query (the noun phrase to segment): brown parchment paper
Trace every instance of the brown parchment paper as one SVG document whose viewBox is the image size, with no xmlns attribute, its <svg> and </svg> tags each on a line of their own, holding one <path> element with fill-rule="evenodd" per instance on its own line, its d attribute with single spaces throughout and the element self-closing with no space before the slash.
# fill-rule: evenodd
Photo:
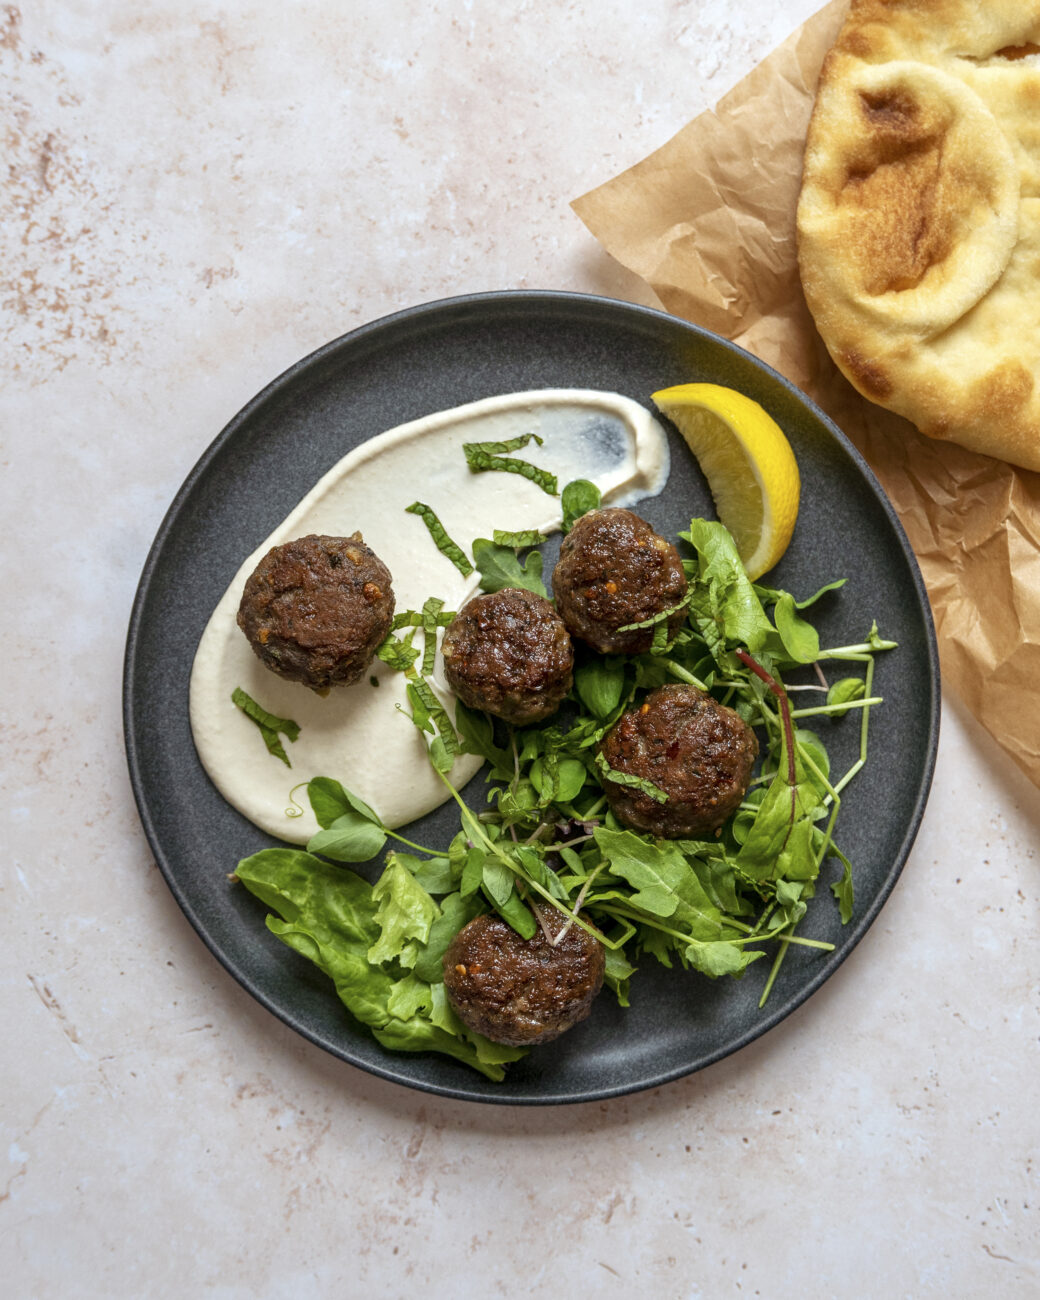
<svg viewBox="0 0 1040 1300">
<path fill-rule="evenodd" d="M 848 8 L 847 0 L 832 0 L 729 93 L 716 107 L 690 122 L 663 147 L 621 175 L 574 201 L 575 212 L 612 256 L 647 281 L 667 310 L 732 339 L 786 375 L 822 407 L 859 448 L 886 489 L 918 558 L 934 610 L 944 680 L 1036 785 L 1040 780 L 1040 475 L 925 437 L 906 421 L 861 398 L 832 364 L 804 303 L 797 266 L 794 226 L 805 138 L 820 69 Z"/>
</svg>

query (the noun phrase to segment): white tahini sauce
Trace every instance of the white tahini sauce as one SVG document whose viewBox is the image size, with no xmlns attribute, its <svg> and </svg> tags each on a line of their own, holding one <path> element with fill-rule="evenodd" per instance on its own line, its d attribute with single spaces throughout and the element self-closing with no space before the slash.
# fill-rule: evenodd
<svg viewBox="0 0 1040 1300">
<path fill-rule="evenodd" d="M 464 442 L 503 441 L 529 432 L 544 438 L 542 447 L 533 442 L 514 455 L 555 473 L 560 489 L 576 477 L 595 481 L 607 504 L 624 505 L 661 492 L 669 471 L 665 432 L 647 410 L 622 395 L 584 390 L 546 390 L 495 397 L 424 417 L 377 435 L 342 458 L 244 562 L 216 608 L 200 640 L 190 681 L 190 718 L 196 749 L 205 768 L 224 797 L 252 822 L 281 840 L 304 844 L 317 829 L 303 789 L 297 792 L 304 814 L 289 801 L 291 788 L 319 774 L 336 778 L 371 805 L 390 827 L 400 826 L 432 810 L 449 796 L 428 763 L 420 733 L 395 706 L 406 707 L 405 677 L 375 660 L 362 680 L 321 697 L 304 686 L 281 678 L 261 664 L 235 621 L 244 585 L 261 558 L 274 546 L 308 534 L 349 535 L 357 530 L 391 571 L 397 611 L 420 608 L 429 596 L 441 597 L 447 610 L 457 610 L 478 587 L 479 573 L 467 579 L 437 550 L 422 519 L 404 511 L 416 499 L 433 508 L 452 539 L 471 555 L 474 538 L 491 537 L 494 529 L 556 531 L 561 525 L 560 501 L 518 474 L 469 471 L 461 448 Z M 284 744 L 292 769 L 268 753 L 257 727 L 230 700 L 239 686 L 268 711 L 299 723 L 299 740 Z M 450 778 L 458 788 L 478 771 L 481 760 L 469 755 L 458 758 Z M 439 674 L 432 682 L 453 716 L 452 698 Z"/>
</svg>

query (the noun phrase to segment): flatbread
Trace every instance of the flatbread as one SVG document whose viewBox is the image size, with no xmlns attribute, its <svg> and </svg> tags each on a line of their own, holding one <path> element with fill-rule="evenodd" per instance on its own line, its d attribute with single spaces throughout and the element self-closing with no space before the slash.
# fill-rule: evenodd
<svg viewBox="0 0 1040 1300">
<path fill-rule="evenodd" d="M 922 432 L 1033 469 L 1040 469 L 1040 0 L 856 0 L 825 62 L 808 135 L 798 217 L 799 264 L 806 299 L 825 344 L 839 368 L 864 396 L 910 419 Z"/>
</svg>

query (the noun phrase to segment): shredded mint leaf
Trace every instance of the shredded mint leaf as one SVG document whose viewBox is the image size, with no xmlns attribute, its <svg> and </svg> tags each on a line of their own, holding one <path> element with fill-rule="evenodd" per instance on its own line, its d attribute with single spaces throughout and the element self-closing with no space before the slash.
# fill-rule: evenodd
<svg viewBox="0 0 1040 1300">
<path fill-rule="evenodd" d="M 600 507 L 602 498 L 600 489 L 589 480 L 579 479 L 572 481 L 565 486 L 561 495 L 561 503 L 563 514 L 562 532 L 569 532 L 578 519 L 587 513 Z"/>
<path fill-rule="evenodd" d="M 431 719 L 448 754 L 455 756 L 461 752 L 459 741 L 449 717 L 427 682 L 422 677 L 417 677 L 409 685 L 408 692 L 410 696 L 418 698 L 429 719 Z"/>
<path fill-rule="evenodd" d="M 439 614 L 443 607 L 443 601 L 432 596 L 424 603 L 422 611 L 422 623 L 424 635 L 424 646 L 421 671 L 424 675 L 429 675 L 434 670 L 437 644 L 436 638 L 437 634 Z"/>
<path fill-rule="evenodd" d="M 295 742 L 300 733 L 300 727 L 295 721 L 279 717 L 266 711 L 241 688 L 237 686 L 232 693 L 231 699 L 238 708 L 257 725 L 268 751 L 283 762 L 287 767 L 291 767 L 291 763 L 279 738 L 279 734 L 283 735 L 291 742 Z"/>
<path fill-rule="evenodd" d="M 543 562 L 541 553 L 536 550 L 529 552 L 522 566 L 513 549 L 498 545 L 488 539 L 478 538 L 473 543 L 474 560 L 481 575 L 480 588 L 486 592 L 494 592 L 506 588 L 519 588 L 528 590 L 542 596 L 548 595 L 541 577 Z"/>
<path fill-rule="evenodd" d="M 547 540 L 547 535 L 533 529 L 511 532 L 494 529 L 493 534 L 493 540 L 496 545 L 510 548 L 517 550 L 540 546 Z"/>
<path fill-rule="evenodd" d="M 535 434 L 528 434 L 502 442 L 467 443 L 462 446 L 469 469 L 475 472 L 499 471 L 518 474 L 533 482 L 549 495 L 557 495 L 558 487 L 555 475 L 526 461 L 511 456 L 506 454 L 525 447 L 532 439 L 541 446 L 543 440 Z"/>
<path fill-rule="evenodd" d="M 419 650 L 412 646 L 410 637 L 404 639 L 394 637 L 391 633 L 384 641 L 376 651 L 377 657 L 396 671 L 408 672 L 414 665 L 420 654 Z"/>
<path fill-rule="evenodd" d="M 603 776 L 616 784 L 639 790 L 643 794 L 658 803 L 665 803 L 669 799 L 666 792 L 648 780 L 631 774 L 622 772 L 612 768 L 602 754 L 598 753 L 595 758 L 596 766 Z"/>
<path fill-rule="evenodd" d="M 431 507 L 421 502 L 417 501 L 405 508 L 406 512 L 418 515 L 423 519 L 438 550 L 450 560 L 464 577 L 468 577 L 473 571 L 473 567 L 463 551 L 450 537 Z"/>
<path fill-rule="evenodd" d="M 488 455 L 506 455 L 525 448 L 533 441 L 539 446 L 544 445 L 544 439 L 533 432 L 516 436 L 511 439 L 500 441 L 487 441 L 476 443 L 464 444 L 464 449 L 469 448 Z"/>
<path fill-rule="evenodd" d="M 617 628 L 617 632 L 625 632 L 644 629 L 661 624 L 666 624 L 672 617 L 683 609 L 689 604 L 691 598 L 689 593 L 677 603 L 656 613 L 650 617 L 641 621 L 628 624 Z"/>
</svg>

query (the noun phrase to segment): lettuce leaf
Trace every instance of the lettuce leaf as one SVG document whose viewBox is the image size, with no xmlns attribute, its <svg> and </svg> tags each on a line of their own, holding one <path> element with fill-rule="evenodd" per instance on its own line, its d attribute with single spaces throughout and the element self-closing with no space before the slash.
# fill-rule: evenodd
<svg viewBox="0 0 1040 1300">
<path fill-rule="evenodd" d="M 280 941 L 315 964 L 332 980 L 339 998 L 354 1017 L 370 1029 L 379 1042 L 396 1051 L 438 1051 L 462 1061 L 495 1082 L 504 1079 L 504 1064 L 525 1055 L 527 1050 L 500 1046 L 465 1028 L 448 1006 L 437 968 L 442 954 L 471 911 L 457 896 L 440 909 L 401 862 L 392 862 L 374 887 L 350 869 L 324 861 L 303 850 L 272 847 L 242 860 L 236 870 L 237 879 L 276 914 L 267 916 L 267 927 Z"/>
</svg>

